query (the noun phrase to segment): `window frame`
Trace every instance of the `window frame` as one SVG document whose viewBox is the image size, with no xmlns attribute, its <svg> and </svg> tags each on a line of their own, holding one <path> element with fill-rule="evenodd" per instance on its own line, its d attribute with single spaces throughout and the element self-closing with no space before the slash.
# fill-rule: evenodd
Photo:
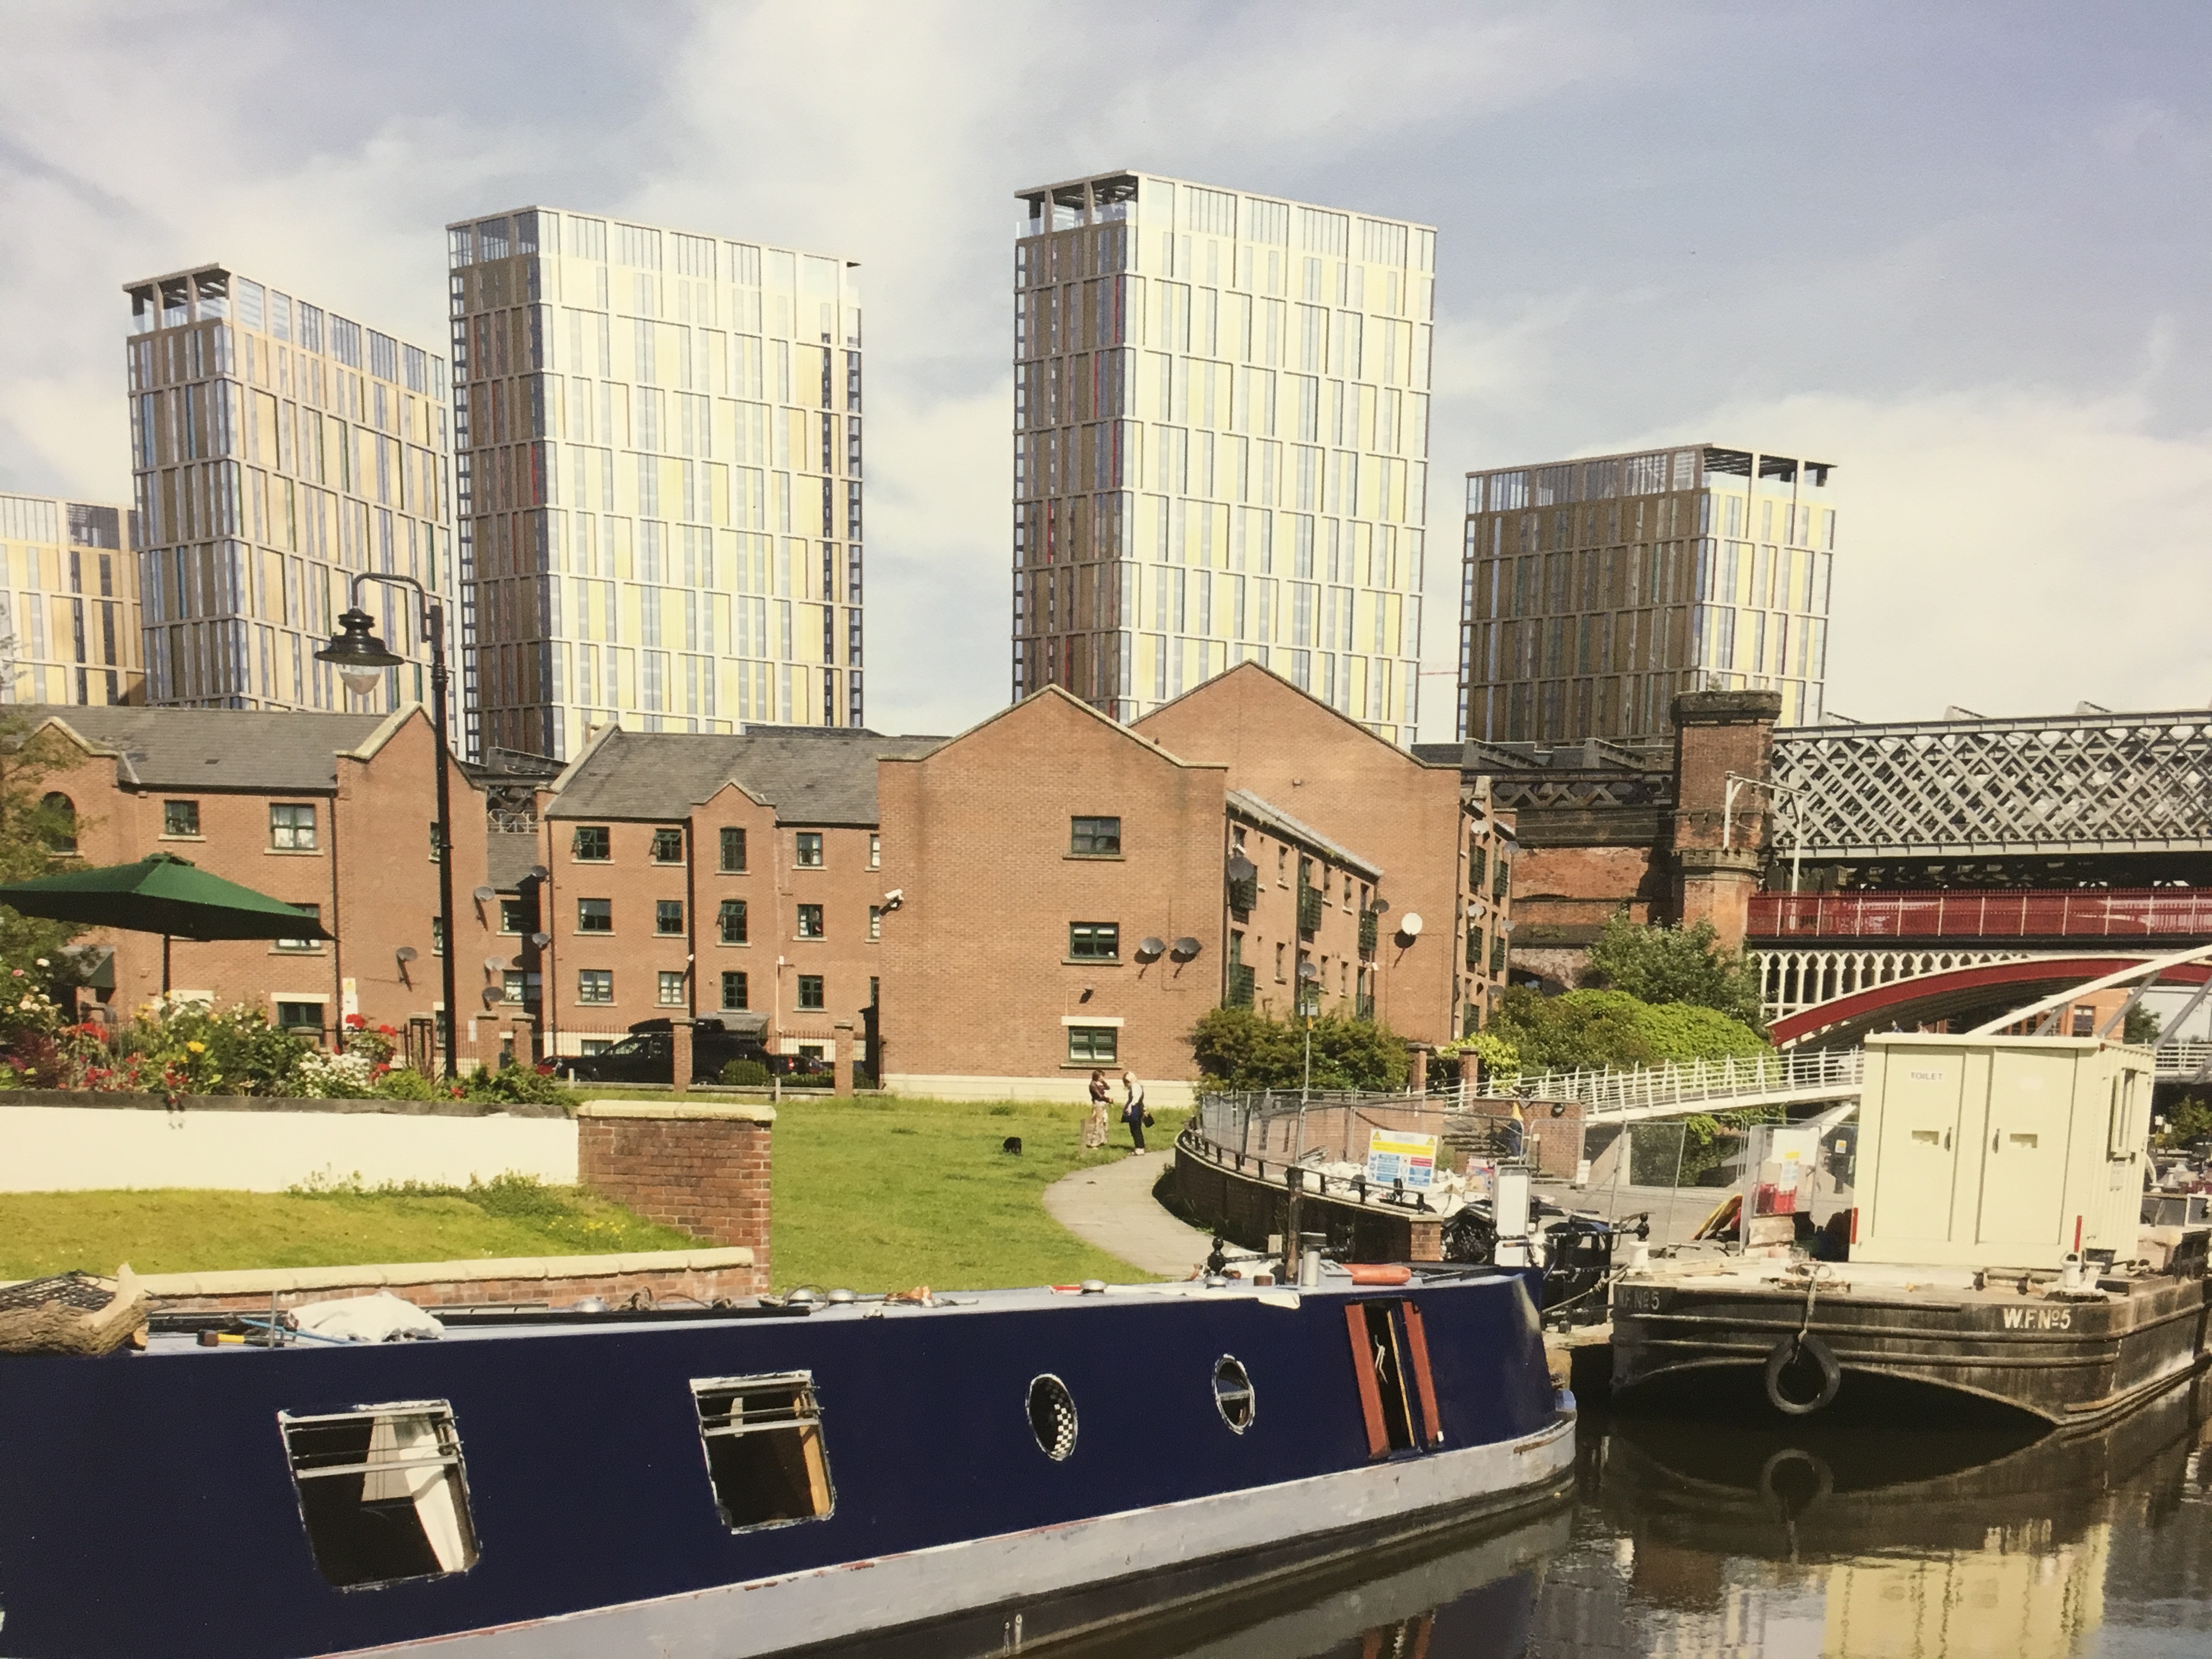
<svg viewBox="0 0 2212 1659">
<path fill-rule="evenodd" d="M 508 898 L 502 896 L 497 900 L 499 909 L 499 926 L 496 931 L 501 936 L 520 937 L 529 930 L 522 925 L 523 914 L 527 908 L 526 902 L 520 898 Z M 514 926 L 509 926 L 510 912 L 514 913 Z"/>
<path fill-rule="evenodd" d="M 1067 1064 L 1073 1066 L 1098 1066 L 1119 1064 L 1118 1049 L 1121 1028 L 1116 1026 L 1071 1024 L 1066 1027 Z M 1103 1053 L 1099 1042 L 1102 1037 L 1103 1041 Z M 1079 1037 L 1085 1040 L 1079 1048 Z"/>
<path fill-rule="evenodd" d="M 1067 858 L 1116 859 L 1124 857 L 1122 818 L 1117 815 L 1071 815 Z M 1111 824 L 1110 847 L 1100 844 L 1109 837 L 1098 826 Z"/>
<path fill-rule="evenodd" d="M 721 972 L 720 1008 L 726 1012 L 749 1011 L 749 976 L 746 970 L 725 969 Z M 732 982 L 734 979 L 738 1000 L 731 1001 Z"/>
<path fill-rule="evenodd" d="M 796 831 L 794 835 L 793 854 L 793 869 L 826 869 L 826 848 L 824 833 L 819 831 Z M 810 860 L 807 855 L 810 851 L 813 854 Z"/>
<path fill-rule="evenodd" d="M 325 1582 L 342 1590 L 368 1589 L 403 1583 L 454 1577 L 467 1572 L 480 1560 L 482 1550 L 468 1488 L 464 1450 L 451 1402 L 441 1399 L 385 1402 L 332 1413 L 276 1413 L 280 1437 L 315 1568 Z M 339 1577 L 325 1558 L 311 1511 L 317 1508 L 303 1483 L 359 1475 L 364 1489 L 373 1471 L 437 1468 L 458 1528 L 456 1539 L 462 1559 L 450 1565 L 441 1560 L 432 1571 L 386 1577 Z M 303 1469 L 302 1461 L 319 1455 L 312 1448 L 302 1449 L 295 1439 L 295 1430 L 312 1433 L 319 1425 L 356 1423 L 365 1419 L 370 1424 L 370 1443 L 359 1462 L 324 1462 Z M 427 1419 L 433 1427 L 436 1449 L 429 1456 L 374 1457 L 377 1421 L 388 1417 Z M 409 1498 L 410 1507 L 418 1507 L 428 1486 Z M 436 1547 L 424 1528 L 424 1541 L 436 1559 Z"/>
<path fill-rule="evenodd" d="M 658 970 L 656 984 L 656 1006 L 663 1007 L 682 1007 L 686 1006 L 684 984 L 687 975 L 683 970 Z"/>
<path fill-rule="evenodd" d="M 611 862 L 611 826 L 578 824 L 571 836 L 571 862 Z M 591 838 L 589 844 L 599 848 L 596 852 L 586 850 L 587 837 Z"/>
<path fill-rule="evenodd" d="M 794 921 L 794 939 L 817 940 L 826 938 L 825 906 L 820 903 L 799 903 L 795 906 Z"/>
<path fill-rule="evenodd" d="M 747 830 L 742 826 L 724 826 L 720 829 L 718 839 L 718 874 L 748 874 Z M 730 861 L 733 848 L 736 854 L 736 863 Z"/>
<path fill-rule="evenodd" d="M 613 970 L 605 969 L 578 969 L 575 1001 L 578 1006 L 603 1006 L 614 1005 Z M 604 995 L 592 994 L 604 990 Z"/>
<path fill-rule="evenodd" d="M 1085 963 L 1119 963 L 1119 922 L 1072 921 L 1068 924 L 1067 961 Z M 1103 939 L 1109 948 L 1103 950 L 1081 948 L 1085 944 L 1097 945 Z"/>
<path fill-rule="evenodd" d="M 196 799 L 165 799 L 163 803 L 163 825 L 161 839 L 205 839 L 201 828 L 200 801 Z M 191 829 L 177 829 L 174 815 L 179 808 L 189 812 Z"/>
<path fill-rule="evenodd" d="M 269 804 L 270 851 L 292 853 L 319 853 L 319 818 L 315 803 L 272 802 Z M 278 813 L 306 813 L 304 823 L 296 819 L 282 823 Z M 298 838 L 303 827 L 307 836 L 303 844 Z"/>
<path fill-rule="evenodd" d="M 656 899 L 654 902 L 654 933 L 656 937 L 683 937 L 685 933 L 685 911 L 684 900 Z M 672 918 L 674 925 L 670 927 Z"/>
<path fill-rule="evenodd" d="M 577 908 L 575 931 L 579 934 L 611 934 L 614 931 L 611 899 L 605 897 L 580 897 L 575 901 Z M 603 907 L 599 915 L 604 918 L 605 926 L 594 926 L 589 919 L 592 913 L 586 911 L 586 906 Z"/>
<path fill-rule="evenodd" d="M 796 976 L 795 1008 L 799 1012 L 826 1012 L 826 976 L 820 975 L 800 975 Z M 808 1000 L 810 985 L 814 1000 Z"/>
<path fill-rule="evenodd" d="M 725 946 L 740 946 L 749 945 L 749 905 L 746 900 L 740 898 L 725 898 L 719 902 L 716 917 L 717 942 Z M 733 938 L 732 926 L 733 921 L 735 925 Z"/>
<path fill-rule="evenodd" d="M 684 862 L 685 835 L 683 826 L 659 825 L 652 830 L 648 857 L 651 863 L 662 866 L 679 866 Z M 673 844 L 672 853 L 666 850 L 672 837 Z"/>
<path fill-rule="evenodd" d="M 319 939 L 271 939 L 272 951 L 290 955 L 321 954 L 325 942 Z M 284 901 L 290 907 L 301 912 L 319 925 L 320 921 L 320 907 L 319 903 L 295 903 L 290 901 Z"/>
<path fill-rule="evenodd" d="M 836 1513 L 836 1494 L 827 1453 L 823 1411 L 811 1370 L 788 1372 L 692 1378 L 690 1382 L 702 1456 L 718 1517 L 731 1534 L 757 1532 L 829 1520 Z M 801 1442 L 799 1456 L 813 1512 L 744 1522 L 735 1520 L 724 1498 L 723 1482 L 716 1471 L 713 1442 L 717 1439 L 735 1440 L 751 1435 L 779 1432 L 795 1435 Z M 718 1423 L 710 1419 L 704 1396 L 714 1392 L 764 1392 L 787 1389 L 794 1392 L 788 1417 L 747 1423 L 740 1413 L 734 1424 L 726 1410 Z"/>
</svg>

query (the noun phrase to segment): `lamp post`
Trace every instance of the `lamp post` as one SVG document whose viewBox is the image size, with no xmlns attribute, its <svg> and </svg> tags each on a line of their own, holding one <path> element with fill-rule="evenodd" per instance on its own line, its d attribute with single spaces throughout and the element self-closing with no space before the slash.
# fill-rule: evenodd
<svg viewBox="0 0 2212 1659">
<path fill-rule="evenodd" d="M 341 629 L 315 657 L 335 665 L 345 686 L 356 696 L 373 695 L 386 670 L 408 661 L 373 633 L 374 618 L 359 606 L 363 583 L 374 582 L 411 588 L 422 603 L 422 638 L 430 646 L 434 720 L 437 750 L 436 798 L 443 1008 L 443 1075 L 449 1079 L 457 1078 L 455 935 L 453 878 L 447 704 L 448 674 L 444 646 L 442 605 L 416 580 L 406 575 L 363 573 L 352 577 L 347 611 L 338 618 Z"/>
</svg>

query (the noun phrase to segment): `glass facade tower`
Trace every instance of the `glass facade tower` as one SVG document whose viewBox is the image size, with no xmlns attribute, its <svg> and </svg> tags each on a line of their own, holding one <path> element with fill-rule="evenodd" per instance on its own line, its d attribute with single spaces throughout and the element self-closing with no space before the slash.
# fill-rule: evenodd
<svg viewBox="0 0 2212 1659">
<path fill-rule="evenodd" d="M 154 704 L 274 709 L 385 710 L 427 699 L 428 653 L 405 594 L 373 586 L 362 599 L 392 649 L 409 657 L 371 697 L 355 698 L 314 654 L 333 631 L 355 572 L 404 572 L 450 599 L 454 589 L 445 362 L 421 349 L 217 265 L 127 283 L 132 314 L 126 349 L 147 699 Z"/>
<path fill-rule="evenodd" d="M 856 264 L 835 258 L 533 206 L 448 226 L 461 550 L 472 644 L 471 751 L 498 746 L 568 759 L 593 726 L 730 732 L 740 720 L 857 726 L 863 723 L 861 345 Z"/>
<path fill-rule="evenodd" d="M 1129 172 L 1022 191 L 1016 245 L 1013 696 L 1054 683 L 1127 721 L 1240 661 L 1259 660 L 1391 741 L 1411 743 L 1417 720 L 1436 233 L 1431 228 Z"/>
<path fill-rule="evenodd" d="M 105 705 L 143 702 L 135 514 L 118 507 L 0 493 L 0 702 Z"/>
<path fill-rule="evenodd" d="M 1828 464 L 1707 444 L 1468 475 L 1459 677 L 1458 738 L 1492 742 L 1561 742 L 1670 735 L 1670 699 L 1679 691 L 1759 689 L 1782 693 L 1784 724 L 1815 724 L 1821 719 L 1832 562 L 1836 533 L 1834 468 Z"/>
</svg>

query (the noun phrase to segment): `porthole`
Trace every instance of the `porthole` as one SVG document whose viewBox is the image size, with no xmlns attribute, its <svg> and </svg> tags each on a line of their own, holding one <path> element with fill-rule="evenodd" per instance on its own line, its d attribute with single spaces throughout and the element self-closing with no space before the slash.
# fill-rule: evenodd
<svg viewBox="0 0 2212 1659">
<path fill-rule="evenodd" d="M 1212 1383 L 1215 1403 L 1224 1423 L 1233 1431 L 1241 1435 L 1253 1424 L 1256 1414 L 1255 1395 L 1249 1373 L 1239 1360 L 1225 1355 L 1215 1363 Z"/>
<path fill-rule="evenodd" d="M 1064 1461 L 1072 1455 L 1077 1440 L 1078 1423 L 1075 1406 L 1066 1385 L 1057 1376 L 1048 1374 L 1036 1376 L 1030 1385 L 1027 1407 L 1030 1423 L 1039 1448 L 1054 1461 Z"/>
</svg>

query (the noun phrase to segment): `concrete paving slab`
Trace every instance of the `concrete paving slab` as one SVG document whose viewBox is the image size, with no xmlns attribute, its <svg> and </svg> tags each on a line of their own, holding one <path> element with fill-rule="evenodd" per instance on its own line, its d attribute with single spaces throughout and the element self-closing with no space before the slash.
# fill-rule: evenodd
<svg viewBox="0 0 2212 1659">
<path fill-rule="evenodd" d="M 1211 1249 L 1211 1237 L 1179 1221 L 1152 1198 L 1152 1189 L 1173 1156 L 1156 1152 L 1071 1173 L 1047 1188 L 1042 1196 L 1046 1212 L 1075 1236 L 1147 1273 L 1181 1279 L 1202 1262 Z"/>
</svg>

